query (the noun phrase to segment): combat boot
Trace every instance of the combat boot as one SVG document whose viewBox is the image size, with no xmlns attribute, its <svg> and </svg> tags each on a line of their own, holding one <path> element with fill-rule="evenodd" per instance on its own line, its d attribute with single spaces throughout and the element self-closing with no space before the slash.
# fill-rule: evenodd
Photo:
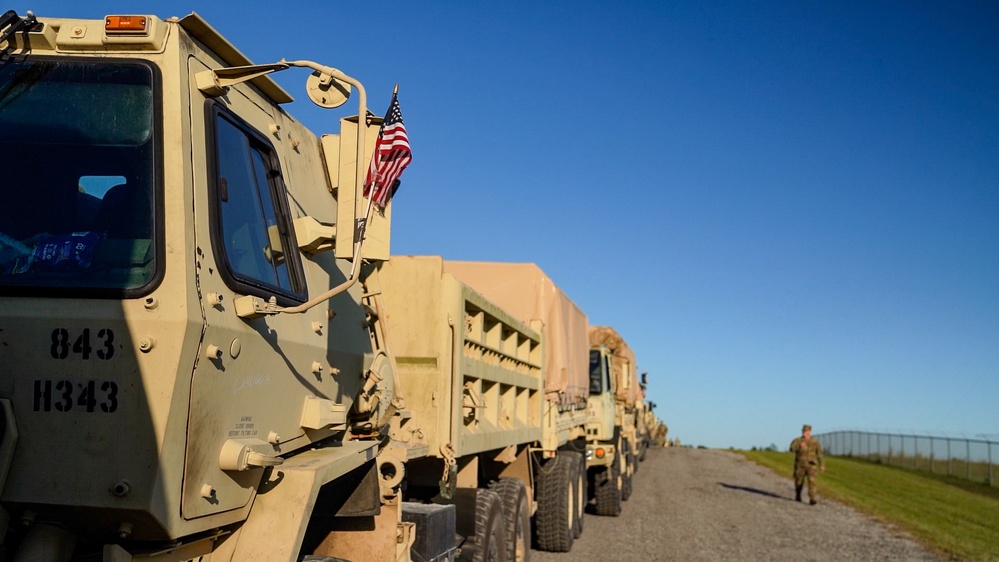
<svg viewBox="0 0 999 562">
<path fill-rule="evenodd" d="M 803 501 L 802 500 L 801 493 L 802 495 L 802 487 L 800 486 L 796 486 L 795 493 L 795 500 L 799 502 Z"/>
</svg>

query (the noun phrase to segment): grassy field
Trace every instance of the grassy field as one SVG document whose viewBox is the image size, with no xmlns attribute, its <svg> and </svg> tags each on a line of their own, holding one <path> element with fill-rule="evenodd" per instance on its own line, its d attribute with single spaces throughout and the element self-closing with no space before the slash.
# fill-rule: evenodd
<svg viewBox="0 0 999 562">
<path fill-rule="evenodd" d="M 999 489 L 953 477 L 916 472 L 856 459 L 826 457 L 827 470 L 818 477 L 819 497 L 830 497 L 907 531 L 930 548 L 955 559 L 972 561 L 999 560 Z M 790 453 L 759 451 L 738 451 L 750 460 L 772 469 L 781 475 L 791 479 L 793 458 Z"/>
</svg>

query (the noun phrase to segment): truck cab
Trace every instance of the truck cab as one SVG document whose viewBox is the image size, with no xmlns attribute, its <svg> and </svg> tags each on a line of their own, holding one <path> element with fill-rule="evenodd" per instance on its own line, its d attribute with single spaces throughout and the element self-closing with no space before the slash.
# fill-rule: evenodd
<svg viewBox="0 0 999 562">
<path fill-rule="evenodd" d="M 588 403 L 589 414 L 586 426 L 587 444 L 586 460 L 589 495 L 595 499 L 595 510 L 598 515 L 619 516 L 622 508 L 621 502 L 627 497 L 628 473 L 626 443 L 622 434 L 620 409 L 616 399 L 617 383 L 614 373 L 614 357 L 612 351 L 604 345 L 593 345 L 590 350 L 590 383 Z"/>
<path fill-rule="evenodd" d="M 0 534 L 6 553 L 42 560 L 117 559 L 170 551 L 222 560 L 293 560 L 316 551 L 338 522 L 316 523 L 311 506 L 341 515 L 349 498 L 351 514 L 372 519 L 384 513 L 394 555 L 399 524 L 392 490 L 379 487 L 378 474 L 394 396 L 392 362 L 379 340 L 361 264 L 386 258 L 390 208 L 371 217 L 367 250 L 354 237 L 362 207 L 359 189 L 381 119 L 367 117 L 363 86 L 338 70 L 302 60 L 255 66 L 197 14 L 165 20 L 145 15 L 111 16 L 98 20 L 22 17 L 8 11 L 0 20 L 0 164 L 0 366 Z M 339 133 L 317 137 L 281 107 L 293 98 L 267 75 L 298 66 L 309 69 L 306 90 L 317 104 L 333 108 L 354 92 L 358 114 L 339 117 Z M 289 502 L 308 507 L 275 518 Z"/>
</svg>

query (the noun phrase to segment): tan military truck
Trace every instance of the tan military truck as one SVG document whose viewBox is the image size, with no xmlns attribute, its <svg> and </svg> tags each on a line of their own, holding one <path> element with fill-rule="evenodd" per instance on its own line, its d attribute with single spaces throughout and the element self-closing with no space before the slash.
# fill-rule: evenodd
<svg viewBox="0 0 999 562">
<path fill-rule="evenodd" d="M 589 326 L 590 354 L 590 393 L 591 424 L 589 431 L 596 439 L 590 458 L 592 484 L 597 514 L 616 516 L 620 514 L 622 501 L 629 499 L 633 488 L 633 474 L 637 467 L 640 435 L 637 421 L 638 407 L 644 394 L 640 388 L 634 352 L 613 328 L 600 326 Z"/>
<path fill-rule="evenodd" d="M 533 512 L 535 538 L 540 549 L 567 552 L 581 529 L 586 496 L 583 457 L 586 415 L 585 373 L 586 348 L 577 337 L 586 333 L 585 316 L 534 265 L 447 261 L 435 256 L 393 256 L 378 272 L 384 306 L 383 319 L 393 339 L 397 376 L 404 389 L 417 433 L 398 436 L 398 441 L 427 444 L 429 456 L 410 459 L 406 466 L 407 499 L 440 502 L 455 498 L 461 522 L 463 505 L 478 505 L 478 513 L 487 509 L 497 494 L 506 520 L 506 540 L 509 559 L 521 560 L 528 554 L 532 534 L 529 517 Z M 485 524 L 458 533 L 475 539 L 466 541 L 462 550 L 489 550 L 493 541 Z"/>
<path fill-rule="evenodd" d="M 615 339 L 613 348 L 603 345 L 590 348 L 594 335 L 605 333 L 589 326 L 585 315 L 539 267 L 529 263 L 509 263 L 444 261 L 445 269 L 524 321 L 540 322 L 545 332 L 546 366 L 546 392 L 551 401 L 547 411 L 558 415 L 563 427 L 572 428 L 567 441 L 565 429 L 558 432 L 559 440 L 547 446 L 548 450 L 558 446 L 565 453 L 586 448 L 585 464 L 582 471 L 586 478 L 588 493 L 576 503 L 581 509 L 591 497 L 595 499 L 595 512 L 601 515 L 619 515 L 622 501 L 629 498 L 636 456 L 638 433 L 635 403 L 640 402 L 637 376 L 634 372 L 634 355 Z M 623 355 L 615 358 L 616 349 Z M 580 415 L 584 407 L 587 415 Z"/>
<path fill-rule="evenodd" d="M 588 482 L 588 497 L 593 498 L 595 512 L 599 515 L 620 516 L 625 488 L 625 470 L 623 451 L 625 446 L 617 413 L 615 393 L 617 385 L 612 366 L 613 353 L 603 345 L 590 348 L 589 384 L 586 461 Z"/>
<path fill-rule="evenodd" d="M 378 263 L 388 257 L 390 208 L 372 213 L 359 193 L 381 119 L 369 117 L 363 85 L 337 69 L 305 60 L 254 65 L 197 14 L 165 20 L 150 15 L 113 15 L 93 21 L 6 14 L 0 19 L 0 371 L 0 560 L 185 560 L 268 561 L 345 558 L 383 561 L 410 558 L 454 558 L 454 506 L 403 505 L 400 487 L 405 459 L 423 454 L 418 443 L 399 445 L 389 435 L 405 433 L 410 416 L 401 399 L 376 292 L 367 289 Z M 357 115 L 340 117 L 338 134 L 315 136 L 281 107 L 293 99 L 268 73 L 300 68 L 308 96 L 322 107 L 335 108 L 350 99 Z"/>
</svg>

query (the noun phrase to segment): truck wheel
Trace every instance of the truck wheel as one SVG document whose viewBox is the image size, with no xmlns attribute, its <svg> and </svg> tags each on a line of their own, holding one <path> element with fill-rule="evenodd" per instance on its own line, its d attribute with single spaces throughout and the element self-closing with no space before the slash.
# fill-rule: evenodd
<svg viewBox="0 0 999 562">
<path fill-rule="evenodd" d="M 576 494 L 571 483 L 572 471 L 574 466 L 578 465 L 578 461 L 562 453 L 539 468 L 536 480 L 538 507 L 535 517 L 535 530 L 538 547 L 542 550 L 552 552 L 567 552 L 571 549 L 573 541 L 573 522 L 575 515 L 575 500 Z"/>
<path fill-rule="evenodd" d="M 521 480 L 514 478 L 501 478 L 490 485 L 490 490 L 498 494 L 502 502 L 506 538 L 505 547 L 508 562 L 527 562 L 530 557 L 530 539 L 531 535 L 530 518 L 530 506 L 525 485 Z"/>
<path fill-rule="evenodd" d="M 595 508 L 597 515 L 608 516 L 619 516 L 621 512 L 622 490 L 622 477 L 619 467 L 619 463 L 617 462 L 608 467 L 597 477 L 599 481 L 596 485 L 595 499 L 596 501 Z"/>
<path fill-rule="evenodd" d="M 476 562 L 507 562 L 505 527 L 502 501 L 496 492 L 479 488 L 476 492 L 474 531 L 474 545 L 465 544 L 462 548 L 461 559 Z"/>
</svg>

